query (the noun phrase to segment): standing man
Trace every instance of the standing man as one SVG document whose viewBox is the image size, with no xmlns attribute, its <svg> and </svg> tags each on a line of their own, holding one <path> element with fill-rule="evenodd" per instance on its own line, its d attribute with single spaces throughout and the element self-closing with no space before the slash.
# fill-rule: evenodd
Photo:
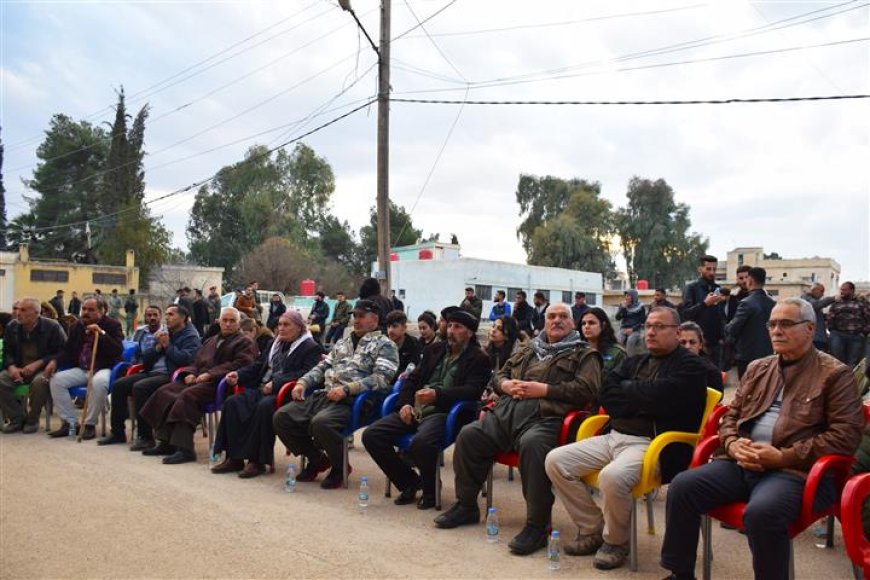
<svg viewBox="0 0 870 580">
<path fill-rule="evenodd" d="M 205 299 L 201 290 L 197 288 L 194 291 L 192 319 L 194 327 L 201 336 L 204 336 L 210 323 L 208 311 L 208 304 Z"/>
<path fill-rule="evenodd" d="M 124 308 L 126 315 L 126 336 L 128 337 L 132 336 L 136 327 L 136 320 L 138 312 L 138 301 L 135 295 L 135 289 L 130 289 L 129 294 L 124 303 Z"/>
<path fill-rule="evenodd" d="M 739 302 L 736 314 L 724 329 L 725 337 L 728 342 L 734 344 L 738 378 L 742 380 L 743 374 L 751 361 L 771 355 L 773 351 L 766 325 L 772 310 L 776 303 L 763 289 L 766 279 L 766 271 L 759 267 L 752 267 L 748 272 L 747 289 L 749 294 Z"/>
<path fill-rule="evenodd" d="M 17 319 L 9 322 L 5 329 L 4 335 L 3 370 L 0 374 L 0 408 L 9 421 L 3 430 L 4 433 L 12 433 L 20 430 L 28 434 L 37 432 L 40 414 L 48 399 L 49 393 L 49 382 L 43 371 L 49 362 L 61 354 L 66 338 L 62 329 L 57 322 L 39 315 L 41 305 L 37 299 L 30 297 L 19 299 Z M 29 411 L 13 393 L 19 385 L 30 383 L 28 394 Z"/>
<path fill-rule="evenodd" d="M 557 446 L 563 418 L 571 410 L 589 408 L 596 399 L 601 378 L 601 356 L 584 341 L 574 327 L 570 307 L 565 304 L 554 304 L 547 312 L 544 330 L 526 346 L 509 358 L 496 375 L 494 392 L 500 396 L 491 411 L 483 415 L 483 419 L 464 426 L 457 438 L 453 457 L 457 503 L 434 520 L 437 527 L 451 528 L 479 522 L 478 496 L 498 453 L 516 450 L 519 454 L 519 468 L 526 507 L 525 528 L 509 542 L 510 551 L 519 555 L 531 554 L 546 545 L 554 496 L 543 466 L 547 453 Z"/>
<path fill-rule="evenodd" d="M 545 318 L 546 312 L 550 305 L 541 291 L 536 291 L 533 296 L 534 309 L 533 330 L 535 335 L 539 334 L 544 329 Z"/>
<path fill-rule="evenodd" d="M 390 296 L 392 303 L 393 310 L 398 310 L 404 312 L 405 309 L 403 301 L 398 298 L 394 289 L 390 291 Z"/>
<path fill-rule="evenodd" d="M 318 326 L 315 333 L 312 329 L 312 335 L 317 342 L 322 345 L 325 332 L 326 322 L 330 314 L 330 309 L 328 304 L 325 300 L 325 293 L 319 290 L 315 295 L 314 302 L 309 317 L 309 324 Z"/>
<path fill-rule="evenodd" d="M 511 316 L 511 306 L 506 300 L 506 293 L 499 289 L 496 293 L 494 302 L 489 315 L 489 320 L 493 321 L 502 316 Z"/>
<path fill-rule="evenodd" d="M 704 334 L 704 340 L 711 359 L 716 365 L 721 365 L 721 340 L 723 335 L 724 323 L 723 303 L 727 300 L 727 296 L 722 296 L 719 285 L 715 281 L 715 276 L 718 260 L 715 256 L 706 255 L 699 258 L 699 264 L 698 269 L 699 279 L 687 285 L 683 293 L 683 300 L 681 306 L 681 316 L 684 321 L 689 320 L 696 322 L 701 328 Z"/>
<path fill-rule="evenodd" d="M 654 308 L 659 307 L 675 309 L 675 305 L 669 301 L 667 297 L 667 293 L 666 289 L 662 288 L 655 288 L 653 298 L 649 308 L 650 312 Z"/>
<path fill-rule="evenodd" d="M 99 446 L 126 442 L 125 421 L 128 417 L 128 397 L 133 396 L 134 407 L 137 411 L 137 440 L 130 449 L 137 452 L 154 446 L 154 442 L 151 427 L 139 414 L 149 397 L 162 385 L 166 384 L 175 370 L 191 363 L 202 342 L 189 320 L 189 316 L 182 306 L 172 305 L 166 309 L 166 328 L 160 325 L 161 311 L 157 306 L 149 306 L 145 311 L 145 325 L 136 331 L 141 349 L 137 355 L 144 366 L 144 372 L 117 379 L 113 386 L 111 396 L 111 434 L 96 441 Z"/>
<path fill-rule="evenodd" d="M 58 289 L 55 296 L 49 302 L 55 310 L 57 314 L 59 321 L 65 316 L 64 303 L 64 292 L 62 289 Z"/>
<path fill-rule="evenodd" d="M 207 298 L 209 313 L 209 325 L 213 323 L 218 319 L 221 308 L 221 298 L 217 291 L 217 286 L 210 286 Z"/>
<path fill-rule="evenodd" d="M 68 308 L 68 313 L 74 316 L 79 317 L 82 303 L 78 296 L 76 291 L 72 291 L 72 296 L 69 303 Z"/>
<path fill-rule="evenodd" d="M 516 294 L 516 301 L 512 315 L 516 319 L 520 331 L 524 331 L 530 338 L 533 334 L 533 325 L 535 312 L 531 305 L 527 302 L 527 296 L 526 292 L 522 290 L 518 290 Z"/>
<path fill-rule="evenodd" d="M 333 345 L 339 341 L 343 336 L 346 328 L 350 321 L 351 308 L 343 292 L 340 291 L 336 293 L 336 302 L 331 323 L 326 337 L 325 342 Z"/>
<path fill-rule="evenodd" d="M 50 380 L 51 395 L 57 414 L 62 420 L 60 427 L 48 434 L 52 437 L 66 437 L 71 426 L 77 423 L 77 412 L 69 393 L 70 388 L 86 384 L 96 336 L 100 335 L 94 367 L 94 373 L 82 435 L 82 439 L 93 439 L 96 435 L 95 424 L 106 403 L 111 369 L 121 358 L 124 338 L 120 322 L 105 315 L 106 304 L 95 298 L 89 298 L 82 302 L 80 319 L 70 328 L 69 337 L 61 354 L 46 364 L 43 375 Z M 65 370 L 54 372 L 60 367 L 70 367 Z"/>
<path fill-rule="evenodd" d="M 830 331 L 830 350 L 832 355 L 842 362 L 854 368 L 864 355 L 867 335 L 870 331 L 870 307 L 866 300 L 860 300 L 855 293 L 855 287 L 852 282 L 848 281 L 841 284 L 839 294 L 829 309 L 827 316 L 828 327 Z"/>
<path fill-rule="evenodd" d="M 823 310 L 835 302 L 835 296 L 824 297 L 825 289 L 823 284 L 817 282 L 813 285 L 808 293 L 804 294 L 801 298 L 811 304 L 816 314 L 816 324 L 815 333 L 813 341 L 816 348 L 821 351 L 828 352 L 828 334 L 826 328 L 826 316 Z"/>
<path fill-rule="evenodd" d="M 226 374 L 252 363 L 256 359 L 258 352 L 256 344 L 240 331 L 240 312 L 234 308 L 223 308 L 220 317 L 220 333 L 206 341 L 195 355 L 191 371 L 178 378 L 178 382 L 167 383 L 158 388 L 141 409 L 140 414 L 157 432 L 158 445 L 143 451 L 143 455 L 154 456 L 164 455 L 163 464 L 178 464 L 196 461 L 193 438 L 195 429 L 202 417 L 202 405 L 214 399 L 216 386 Z"/>
<path fill-rule="evenodd" d="M 586 296 L 584 292 L 579 291 L 574 293 L 574 303 L 571 307 L 572 315 L 575 325 L 575 329 L 579 331 L 581 330 L 581 323 L 583 315 L 591 309 L 586 302 Z"/>
<path fill-rule="evenodd" d="M 323 489 L 337 489 L 343 485 L 343 438 L 341 432 L 350 421 L 355 397 L 364 391 L 376 391 L 387 393 L 398 366 L 397 346 L 379 331 L 381 310 L 373 301 L 362 299 L 357 301 L 353 311 L 354 330 L 351 335 L 338 341 L 327 357 L 298 381 L 291 394 L 292 401 L 276 411 L 273 418 L 274 432 L 294 455 L 307 457 L 308 462 L 296 481 L 313 482 L 321 471 L 332 470 L 320 484 Z M 309 388 L 315 390 L 308 396 L 304 395 Z"/>
<path fill-rule="evenodd" d="M 115 320 L 120 320 L 120 313 L 123 303 L 117 289 L 113 289 L 111 292 L 108 303 L 108 316 Z"/>
<path fill-rule="evenodd" d="M 474 287 L 465 287 L 465 296 L 458 307 L 468 312 L 478 320 L 481 318 L 483 303 L 481 299 L 475 295 Z"/>
</svg>

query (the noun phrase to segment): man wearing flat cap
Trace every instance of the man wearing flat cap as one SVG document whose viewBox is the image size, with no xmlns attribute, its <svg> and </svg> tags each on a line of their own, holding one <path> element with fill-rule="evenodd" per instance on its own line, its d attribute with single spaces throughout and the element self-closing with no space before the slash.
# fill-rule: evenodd
<svg viewBox="0 0 870 580">
<path fill-rule="evenodd" d="M 418 489 L 422 489 L 422 496 L 417 503 L 418 510 L 435 507 L 436 465 L 444 436 L 447 414 L 455 403 L 462 401 L 478 401 L 489 378 L 491 368 L 488 358 L 475 337 L 479 322 L 467 311 L 456 309 L 447 316 L 447 341 L 437 341 L 424 348 L 421 362 L 404 382 L 397 399 L 394 412 L 368 427 L 363 436 L 363 443 L 371 456 L 401 493 L 394 501 L 397 506 L 414 503 Z M 408 451 L 419 470 L 419 474 L 406 464 L 393 447 L 399 439 L 408 434 L 415 434 Z"/>
<path fill-rule="evenodd" d="M 546 545 L 554 496 L 544 466 L 547 453 L 557 446 L 562 420 L 567 413 L 576 409 L 587 409 L 594 403 L 600 384 L 601 356 L 584 341 L 574 327 L 572 313 L 567 304 L 552 304 L 547 310 L 544 328 L 530 343 L 508 359 L 496 376 L 495 392 L 500 395 L 494 406 L 483 418 L 464 427 L 457 438 L 453 459 L 457 502 L 434 521 L 439 528 L 452 528 L 481 521 L 477 499 L 495 457 L 502 452 L 515 451 L 519 452 L 519 468 L 527 510 L 525 528 L 509 542 L 510 551 L 519 555 L 530 554 Z"/>
<path fill-rule="evenodd" d="M 292 392 L 292 401 L 277 411 L 273 418 L 274 432 L 294 455 L 307 457 L 308 463 L 296 479 L 302 482 L 314 481 L 319 473 L 331 468 L 330 472 L 320 485 L 325 489 L 335 489 L 343 486 L 343 439 L 341 433 L 351 419 L 353 403 L 357 395 L 365 391 L 388 392 L 398 367 L 398 354 L 396 345 L 379 330 L 380 319 L 383 315 L 378 305 L 369 300 L 361 299 L 356 302 L 353 312 L 353 333 L 337 342 L 327 357 L 298 381 Z M 310 389 L 314 390 L 309 396 L 305 393 Z"/>
</svg>

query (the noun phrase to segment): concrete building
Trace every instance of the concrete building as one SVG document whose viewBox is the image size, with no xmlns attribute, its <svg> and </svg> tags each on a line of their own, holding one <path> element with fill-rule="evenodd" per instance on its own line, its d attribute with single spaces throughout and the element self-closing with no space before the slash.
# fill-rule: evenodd
<svg viewBox="0 0 870 580">
<path fill-rule="evenodd" d="M 193 290 L 200 289 L 207 297 L 210 286 L 216 286 L 219 293 L 222 293 L 223 277 L 224 269 L 216 267 L 206 267 L 195 265 L 165 265 L 153 268 L 148 278 L 148 297 L 157 304 L 170 304 L 176 296 L 176 292 L 179 288 L 188 287 Z"/>
<path fill-rule="evenodd" d="M 835 259 L 820 257 L 789 259 L 777 259 L 765 258 L 764 249 L 760 247 L 738 247 L 728 252 L 726 260 L 719 260 L 716 278 L 722 285 L 736 285 L 736 269 L 744 265 L 762 267 L 767 271 L 767 281 L 766 288 L 769 294 L 776 299 L 798 297 L 806 292 L 816 281 L 825 285 L 827 295 L 834 294 L 839 286 L 841 267 Z"/>
<path fill-rule="evenodd" d="M 126 262 L 124 266 L 113 266 L 97 264 L 83 264 L 53 260 L 30 259 L 28 244 L 21 244 L 18 252 L 0 252 L 0 310 L 9 311 L 16 297 L 33 296 L 42 300 L 47 300 L 55 296 L 57 289 L 65 290 L 67 302 L 72 291 L 77 291 L 80 296 L 93 293 L 93 289 L 100 288 L 106 296 L 116 287 L 123 296 L 130 288 L 139 289 L 139 268 L 135 266 L 135 257 L 132 249 L 126 252 Z"/>
<path fill-rule="evenodd" d="M 599 304 L 602 295 L 603 283 L 602 274 L 461 257 L 459 245 L 429 242 L 421 244 L 391 248 L 392 288 L 404 303 L 409 318 L 414 319 L 425 309 L 437 312 L 449 305 L 457 305 L 463 300 L 465 287 L 474 287 L 476 295 L 484 301 L 482 317 L 487 319 L 496 290 L 505 290 L 509 302 L 513 303 L 519 290 L 526 290 L 530 304 L 534 292 L 541 290 L 551 303 L 560 302 L 572 303 L 574 291 L 585 291 L 588 304 Z"/>
</svg>

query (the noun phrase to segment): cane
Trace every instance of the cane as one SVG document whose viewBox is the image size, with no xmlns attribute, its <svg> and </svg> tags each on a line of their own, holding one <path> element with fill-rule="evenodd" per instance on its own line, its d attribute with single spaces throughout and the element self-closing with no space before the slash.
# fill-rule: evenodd
<svg viewBox="0 0 870 580">
<path fill-rule="evenodd" d="M 98 349 L 99 339 L 103 331 L 101 330 L 95 333 L 90 365 L 87 376 L 86 391 L 81 424 L 77 438 L 77 442 L 81 443 L 85 427 L 85 422 L 87 415 L 93 384 L 94 368 Z"/>
</svg>

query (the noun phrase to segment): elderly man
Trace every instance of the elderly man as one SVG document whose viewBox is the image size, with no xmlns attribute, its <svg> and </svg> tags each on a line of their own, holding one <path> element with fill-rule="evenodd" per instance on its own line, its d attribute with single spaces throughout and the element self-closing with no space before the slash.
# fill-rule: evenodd
<svg viewBox="0 0 870 580">
<path fill-rule="evenodd" d="M 353 312 L 353 333 L 337 342 L 326 359 L 299 379 L 291 394 L 293 401 L 275 412 L 273 419 L 275 433 L 294 455 L 307 457 L 308 463 L 296 479 L 305 482 L 314 481 L 320 472 L 333 468 L 320 485 L 325 489 L 335 489 L 343 486 L 343 439 L 341 432 L 350 421 L 355 397 L 364 391 L 387 392 L 398 367 L 398 355 L 396 345 L 379 331 L 381 309 L 372 301 L 363 299 L 356 302 Z M 316 389 L 306 398 L 305 391 L 310 388 Z"/>
<path fill-rule="evenodd" d="M 444 436 L 447 415 L 454 403 L 462 401 L 478 401 L 490 376 L 489 359 L 478 343 L 476 337 L 479 321 L 466 311 L 458 309 L 448 316 L 447 341 L 434 342 L 424 350 L 421 363 L 405 380 L 395 405 L 396 412 L 386 416 L 367 428 L 363 436 L 363 443 L 376 463 L 401 492 L 394 502 L 397 506 L 414 503 L 417 491 L 422 488 L 423 494 L 417 505 L 418 509 L 428 509 L 435 506 L 436 476 L 436 465 Z M 414 434 L 409 452 L 420 471 L 419 475 L 404 462 L 394 448 L 395 441 L 407 434 Z"/>
<path fill-rule="evenodd" d="M 139 451 L 153 447 L 154 443 L 151 426 L 141 416 L 141 411 L 150 396 L 161 386 L 167 383 L 174 372 L 179 368 L 190 364 L 201 345 L 200 338 L 193 325 L 189 323 L 189 316 L 184 306 L 172 305 L 166 309 L 166 328 L 160 326 L 160 308 L 150 305 L 145 312 L 146 325 L 137 329 L 136 335 L 140 337 L 138 344 L 142 350 L 136 356 L 144 366 L 144 371 L 115 381 L 111 395 L 111 434 L 98 440 L 98 446 L 126 442 L 125 421 L 128 417 L 127 398 L 132 395 L 134 400 L 134 407 L 138 410 L 137 441 L 131 446 L 131 451 Z"/>
<path fill-rule="evenodd" d="M 772 354 L 772 345 L 765 325 L 775 304 L 774 300 L 763 290 L 766 279 L 766 271 L 759 267 L 751 267 L 747 273 L 746 288 L 748 292 L 747 296 L 740 301 L 733 319 L 726 326 L 724 331 L 727 342 L 734 344 L 738 378 L 742 378 L 750 362 Z"/>
<path fill-rule="evenodd" d="M 497 375 L 495 391 L 500 396 L 492 409 L 482 420 L 465 426 L 457 438 L 454 454 L 455 488 L 458 501 L 447 511 L 434 520 L 439 528 L 450 528 L 479 522 L 480 514 L 476 499 L 498 452 L 519 451 L 519 465 L 527 511 L 525 528 L 508 544 L 513 553 L 523 555 L 532 553 L 546 544 L 554 498 L 550 482 L 544 470 L 544 461 L 548 452 L 556 447 L 563 417 L 572 410 L 589 408 L 596 399 L 601 377 L 601 355 L 588 346 L 574 328 L 572 313 L 567 304 L 552 304 L 547 311 L 544 330 L 525 347 L 507 360 Z"/>
<path fill-rule="evenodd" d="M 854 377 L 849 368 L 813 346 L 816 316 L 812 306 L 804 300 L 790 297 L 775 305 L 767 325 L 775 354 L 750 364 L 720 425 L 719 438 L 721 445 L 712 462 L 677 475 L 669 488 L 666 507 L 667 527 L 662 549 L 662 566 L 672 571 L 672 578 L 692 578 L 694 573 L 701 515 L 718 506 L 738 502 L 747 502 L 743 520 L 752 555 L 755 578 L 784 579 L 789 577 L 789 544 L 788 526 L 799 515 L 806 475 L 816 460 L 826 454 L 853 454 L 860 441 L 864 422 Z M 828 505 L 835 500 L 833 482 L 825 479 L 817 492 L 816 506 Z"/>
<path fill-rule="evenodd" d="M 565 544 L 566 553 L 573 555 L 595 555 L 594 566 L 599 569 L 613 569 L 623 565 L 629 553 L 630 517 L 633 500 L 632 489 L 640 479 L 644 456 L 651 441 L 659 433 L 667 431 L 698 432 L 706 401 L 706 371 L 699 357 L 680 345 L 679 315 L 673 308 L 653 307 L 647 319 L 645 341 L 648 353 L 629 357 L 608 375 L 599 391 L 599 401 L 611 417 L 610 432 L 553 450 L 546 457 L 546 472 L 578 529 L 576 540 Z M 670 481 L 674 474 L 687 468 L 691 458 L 691 450 L 674 447 L 665 450 L 661 460 L 664 482 Z M 596 471 L 600 472 L 599 479 L 603 509 L 598 508 L 582 478 Z"/>
<path fill-rule="evenodd" d="M 17 320 L 10 321 L 4 332 L 3 370 L 0 374 L 0 408 L 10 422 L 3 428 L 3 433 L 12 433 L 18 431 L 33 433 L 37 431 L 39 417 L 49 395 L 49 383 L 43 372 L 48 363 L 62 352 L 66 338 L 65 334 L 57 322 L 39 315 L 40 303 L 37 298 L 27 297 L 18 301 L 19 306 Z M 14 393 L 15 389 L 21 385 L 29 383 L 29 412 Z"/>
<path fill-rule="evenodd" d="M 206 341 L 196 354 L 191 369 L 178 382 L 168 383 L 158 388 L 141 410 L 140 415 L 156 430 L 158 442 L 156 446 L 144 450 L 142 455 L 157 456 L 165 455 L 163 464 L 178 464 L 196 461 L 193 437 L 195 428 L 202 418 L 202 405 L 214 399 L 216 386 L 228 372 L 234 371 L 253 362 L 259 353 L 256 344 L 239 330 L 240 314 L 236 308 L 228 307 L 222 309 L 219 319 L 220 333 Z"/>
<path fill-rule="evenodd" d="M 70 328 L 69 337 L 61 354 L 46 365 L 43 375 L 50 380 L 51 396 L 58 416 L 63 420 L 59 428 L 49 433 L 52 438 L 67 436 L 71 425 L 77 422 L 77 412 L 69 393 L 69 388 L 85 385 L 95 346 L 96 337 L 99 333 L 93 369 L 94 373 L 82 435 L 82 439 L 93 439 L 96 435 L 95 425 L 100 414 L 106 405 L 111 369 L 121 358 L 124 337 L 120 323 L 105 315 L 106 303 L 90 297 L 81 304 L 81 319 Z M 58 367 L 67 369 L 55 372 Z"/>
</svg>

